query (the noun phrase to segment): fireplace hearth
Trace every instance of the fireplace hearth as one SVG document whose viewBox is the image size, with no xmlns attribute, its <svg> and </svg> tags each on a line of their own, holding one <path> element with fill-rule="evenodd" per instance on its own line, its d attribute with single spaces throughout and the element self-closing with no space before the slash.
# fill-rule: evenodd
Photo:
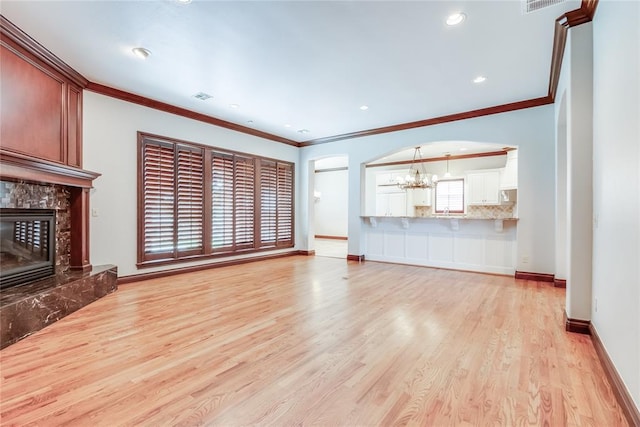
<svg viewBox="0 0 640 427">
<path fill-rule="evenodd" d="M 0 271 L 0 289 L 5 289 L 9 287 L 29 283 L 35 280 L 50 276 L 55 273 L 55 211 L 46 209 L 0 209 L 0 263 L 2 267 Z"/>
</svg>

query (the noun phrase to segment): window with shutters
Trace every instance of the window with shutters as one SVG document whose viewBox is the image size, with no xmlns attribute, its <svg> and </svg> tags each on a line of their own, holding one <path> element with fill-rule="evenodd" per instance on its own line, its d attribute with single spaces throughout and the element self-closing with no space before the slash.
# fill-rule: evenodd
<svg viewBox="0 0 640 427">
<path fill-rule="evenodd" d="M 293 166 L 289 163 L 261 160 L 260 165 L 260 199 L 261 209 L 260 214 L 261 222 L 260 226 L 262 247 L 277 247 L 293 245 L 293 224 L 291 212 L 293 211 Z"/>
<path fill-rule="evenodd" d="M 151 260 L 186 257 L 203 253 L 203 220 L 204 184 L 203 151 L 197 148 L 151 140 L 146 140 L 142 148 L 142 158 L 144 167 L 142 171 L 142 233 L 143 237 L 142 260 Z"/>
<path fill-rule="evenodd" d="M 452 180 L 441 180 L 436 183 L 435 194 L 435 213 L 464 213 L 464 179 L 454 179 Z"/>
<path fill-rule="evenodd" d="M 292 163 L 258 157 L 146 134 L 139 132 L 139 204 L 138 265 L 143 266 L 229 254 L 294 246 L 293 213 L 294 171 Z"/>
</svg>

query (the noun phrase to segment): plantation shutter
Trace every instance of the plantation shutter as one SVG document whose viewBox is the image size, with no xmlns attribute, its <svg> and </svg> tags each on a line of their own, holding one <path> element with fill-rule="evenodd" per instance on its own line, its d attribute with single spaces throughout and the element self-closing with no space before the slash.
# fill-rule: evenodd
<svg viewBox="0 0 640 427">
<path fill-rule="evenodd" d="M 192 143 L 149 135 L 138 132 L 138 267 L 151 266 L 183 260 L 222 256 L 265 249 L 292 247 L 294 240 L 293 208 L 294 200 L 294 165 L 289 162 L 267 159 L 244 153 L 237 153 Z M 16 231 L 18 236 L 27 231 Z M 37 236 L 28 238 L 36 242 Z"/>
<path fill-rule="evenodd" d="M 143 173 L 142 180 L 143 202 L 143 223 L 142 228 L 144 247 L 144 260 L 150 260 L 164 258 L 168 256 L 173 256 L 174 250 L 175 229 L 174 212 L 175 173 L 174 158 L 174 145 L 155 142 L 146 142 L 143 146 Z"/>
<path fill-rule="evenodd" d="M 233 232 L 234 228 L 233 207 L 233 191 L 234 187 L 233 182 L 234 173 L 233 156 L 230 154 L 215 152 L 212 155 L 212 246 L 213 252 L 220 252 L 232 250 L 233 244 Z"/>
<path fill-rule="evenodd" d="M 288 164 L 278 163 L 277 168 L 277 245 L 287 245 L 292 244 L 293 230 L 292 220 L 293 216 L 293 175 L 292 166 Z"/>
<path fill-rule="evenodd" d="M 235 232 L 235 249 L 254 248 L 255 186 L 255 163 L 253 159 L 239 156 L 235 157 L 234 193 L 235 197 L 234 204 Z"/>
<path fill-rule="evenodd" d="M 262 160 L 260 163 L 260 229 L 261 235 L 260 242 L 262 247 L 267 246 L 275 246 L 277 234 L 277 164 L 273 161 Z"/>
<path fill-rule="evenodd" d="M 177 153 L 177 229 L 176 244 L 178 256 L 189 256 L 203 253 L 203 229 L 204 187 L 203 150 L 196 148 L 177 146 Z"/>
</svg>

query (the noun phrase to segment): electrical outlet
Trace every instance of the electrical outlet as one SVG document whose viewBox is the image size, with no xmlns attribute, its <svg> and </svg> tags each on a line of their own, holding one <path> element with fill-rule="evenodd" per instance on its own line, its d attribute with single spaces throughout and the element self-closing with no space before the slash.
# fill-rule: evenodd
<svg viewBox="0 0 640 427">
<path fill-rule="evenodd" d="M 96 208 L 92 208 L 91 211 L 92 218 L 93 217 L 98 217 L 98 210 Z"/>
<path fill-rule="evenodd" d="M 522 259 L 522 264 L 528 264 L 529 262 L 529 256 L 523 256 Z"/>
</svg>

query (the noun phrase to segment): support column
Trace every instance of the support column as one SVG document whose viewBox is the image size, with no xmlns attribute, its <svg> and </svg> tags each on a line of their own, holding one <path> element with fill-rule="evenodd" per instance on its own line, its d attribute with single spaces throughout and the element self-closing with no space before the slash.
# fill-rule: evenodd
<svg viewBox="0 0 640 427">
<path fill-rule="evenodd" d="M 571 76 L 567 115 L 568 136 L 567 141 L 567 263 L 567 316 L 566 329 L 589 333 L 583 326 L 591 321 L 592 269 L 592 251 L 593 229 L 592 221 L 593 203 L 593 129 L 592 125 L 593 111 L 593 59 L 592 23 L 588 23 L 571 28 L 569 36 L 570 46 Z"/>
<path fill-rule="evenodd" d="M 349 196 L 348 205 L 348 251 L 347 259 L 355 261 L 364 261 L 364 243 L 362 240 L 362 220 L 360 216 L 363 208 L 362 198 L 365 192 L 361 188 L 364 182 L 364 166 L 352 159 L 356 156 L 349 156 L 349 181 L 348 183 L 349 187 L 348 192 Z"/>
</svg>

